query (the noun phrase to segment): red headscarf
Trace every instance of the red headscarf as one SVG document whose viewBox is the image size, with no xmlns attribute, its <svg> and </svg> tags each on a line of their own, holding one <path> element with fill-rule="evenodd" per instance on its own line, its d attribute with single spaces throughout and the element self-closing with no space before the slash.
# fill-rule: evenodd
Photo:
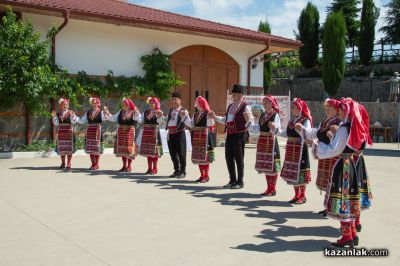
<svg viewBox="0 0 400 266">
<path fill-rule="evenodd" d="M 368 137 L 369 133 L 366 132 L 366 128 L 363 122 L 362 112 L 359 104 L 350 98 L 341 98 L 340 108 L 348 115 L 348 119 L 351 123 L 350 131 L 349 136 L 347 141 L 347 145 L 351 148 L 356 151 L 360 149 L 364 141 L 368 141 Z"/>
<path fill-rule="evenodd" d="M 336 110 L 337 111 L 338 111 L 340 103 L 341 102 L 335 99 L 327 98 L 325 101 L 326 104 L 335 108 Z"/>
<path fill-rule="evenodd" d="M 207 111 L 208 112 L 210 112 L 211 111 L 209 105 L 207 101 L 204 97 L 200 96 L 199 95 L 196 99 L 195 104 L 196 108 L 198 106 Z"/>
<path fill-rule="evenodd" d="M 155 106 L 155 110 L 160 110 L 160 100 L 158 98 L 154 97 L 148 97 L 146 101 L 147 104 L 154 103 L 156 107 Z"/>
<path fill-rule="evenodd" d="M 135 110 L 135 106 L 133 102 L 129 99 L 125 98 L 124 97 L 122 101 L 124 105 L 125 103 L 132 111 Z"/>
<path fill-rule="evenodd" d="M 60 108 L 63 108 L 61 107 L 65 104 L 69 104 L 70 100 L 69 102 L 69 99 L 64 98 L 60 98 L 58 102 Z"/>
<path fill-rule="evenodd" d="M 360 104 L 359 105 L 361 114 L 363 123 L 365 128 L 366 136 L 367 134 L 366 139 L 367 137 L 366 141 L 368 145 L 372 145 L 372 140 L 370 136 L 370 122 L 369 115 L 364 106 Z"/>
<path fill-rule="evenodd" d="M 295 98 L 293 102 L 294 105 L 298 108 L 302 115 L 302 116 L 307 117 L 310 121 L 311 125 L 313 125 L 313 122 L 311 114 L 308 106 L 307 103 L 299 98 Z"/>
<path fill-rule="evenodd" d="M 279 113 L 279 107 L 275 97 L 273 97 L 273 96 L 269 94 L 267 95 L 262 99 L 264 100 L 266 100 L 272 105 L 272 109 L 277 113 Z"/>
<path fill-rule="evenodd" d="M 89 99 L 89 103 L 92 104 L 93 104 L 93 103 L 97 105 L 98 108 L 101 104 L 101 102 L 99 98 L 93 97 Z"/>
</svg>

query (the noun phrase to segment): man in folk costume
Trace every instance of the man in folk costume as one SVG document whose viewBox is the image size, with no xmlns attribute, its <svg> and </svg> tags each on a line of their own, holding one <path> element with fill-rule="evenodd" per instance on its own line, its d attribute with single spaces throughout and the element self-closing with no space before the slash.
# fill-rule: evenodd
<svg viewBox="0 0 400 266">
<path fill-rule="evenodd" d="M 303 135 L 296 131 L 295 126 L 298 123 L 302 124 L 305 128 L 311 128 L 312 118 L 307 103 L 298 98 L 293 100 L 292 109 L 292 117 L 286 130 L 279 132 L 280 135 L 288 138 L 286 148 L 285 157 L 281 173 L 281 177 L 290 185 L 294 186 L 295 196 L 288 203 L 301 204 L 307 203 L 305 193 L 307 184 L 311 182 L 310 164 L 308 150 L 307 146 L 302 136 Z M 275 123 L 271 123 L 270 128 L 275 131 Z"/>
<path fill-rule="evenodd" d="M 328 135 L 333 136 L 330 145 L 319 146 L 316 150 L 316 155 L 318 159 L 325 159 L 340 156 L 334 167 L 331 180 L 324 204 L 327 211 L 328 216 L 341 222 L 342 237 L 336 242 L 332 243 L 333 246 L 340 247 L 353 247 L 358 245 L 359 240 L 355 224 L 355 220 L 360 214 L 360 190 L 356 167 L 353 158 L 354 153 L 358 151 L 369 136 L 363 123 L 360 107 L 356 102 L 351 99 L 342 99 L 339 108 L 339 116 L 342 122 L 334 135 L 330 132 Z"/>
<path fill-rule="evenodd" d="M 123 172 L 131 172 L 132 170 L 131 164 L 133 159 L 137 156 L 137 147 L 135 141 L 135 127 L 137 123 L 141 119 L 141 115 L 136 109 L 135 105 L 130 99 L 124 98 L 122 101 L 122 109 L 114 115 L 111 115 L 108 111 L 108 107 L 103 107 L 106 114 L 107 119 L 112 122 L 118 122 L 119 126 L 118 127 L 115 144 L 114 145 L 114 153 L 118 157 L 122 157 L 123 167 L 118 171 Z"/>
<path fill-rule="evenodd" d="M 157 117 L 159 123 L 166 123 L 166 127 L 168 131 L 168 147 L 171 159 L 173 163 L 174 169 L 174 173 L 169 177 L 173 178 L 175 177 L 180 179 L 186 177 L 186 141 L 185 124 L 182 120 L 180 114 L 179 116 L 180 111 L 188 112 L 181 106 L 181 94 L 178 92 L 174 92 L 172 95 L 172 103 L 173 107 L 169 111 L 167 117 L 163 116 L 162 111 L 160 110 L 156 112 Z"/>
<path fill-rule="evenodd" d="M 234 85 L 232 91 L 232 97 L 233 103 L 228 106 L 225 117 L 216 116 L 213 112 L 210 118 L 215 118 L 217 122 L 225 124 L 225 130 L 227 134 L 225 146 L 225 153 L 226 163 L 228 168 L 230 181 L 224 188 L 235 189 L 243 188 L 244 184 L 243 182 L 244 172 L 244 154 L 245 144 L 249 138 L 248 127 L 253 122 L 254 118 L 252 114 L 251 106 L 246 103 L 243 99 L 243 88 L 238 85 Z M 237 174 L 236 176 L 235 162 L 237 169 Z"/>
<path fill-rule="evenodd" d="M 85 142 L 85 153 L 89 154 L 92 163 L 89 170 L 95 170 L 99 169 L 100 156 L 103 152 L 103 134 L 101 125 L 105 118 L 105 114 L 100 110 L 101 102 L 99 98 L 94 97 L 89 99 L 89 102 L 92 108 L 86 112 L 82 117 L 77 119 L 77 123 L 82 124 L 88 123 L 86 131 Z"/>
<path fill-rule="evenodd" d="M 323 106 L 326 117 L 320 124 L 318 128 L 305 128 L 302 124 L 298 123 L 295 126 L 297 131 L 303 133 L 303 138 L 306 139 L 306 143 L 312 146 L 313 155 L 315 156 L 315 150 L 318 144 L 322 146 L 330 144 L 330 139 L 327 133 L 331 128 L 332 126 L 336 126 L 340 124 L 340 119 L 338 116 L 338 112 L 340 101 L 333 99 L 328 98 L 324 102 Z M 334 165 L 339 158 L 340 157 L 335 157 L 331 158 L 318 160 L 318 168 L 317 173 L 316 184 L 317 188 L 321 190 L 326 192 L 328 184 L 332 175 L 332 170 Z M 326 216 L 326 210 L 323 210 L 318 213 Z"/>
<path fill-rule="evenodd" d="M 137 141 L 139 145 L 139 155 L 147 157 L 148 167 L 146 174 L 151 175 L 155 175 L 158 171 L 157 166 L 158 162 L 158 158 L 162 156 L 163 154 L 160 132 L 159 131 L 159 125 L 157 119 L 156 112 L 161 110 L 160 103 L 160 99 L 153 97 L 148 97 L 146 102 L 149 106 L 148 110 L 144 111 L 139 122 L 143 124 L 143 130 L 139 136 Z"/>
<path fill-rule="evenodd" d="M 277 133 L 280 128 L 279 106 L 275 98 L 271 95 L 268 95 L 263 98 L 264 111 L 259 118 L 258 124 L 255 124 L 250 127 L 251 132 L 258 133 L 260 134 L 258 139 L 257 146 L 255 169 L 260 173 L 264 173 L 267 181 L 267 189 L 260 195 L 265 196 L 276 196 L 276 185 L 278 174 L 280 170 L 280 154 L 278 142 L 275 134 Z M 270 127 L 271 122 L 275 124 L 275 130 L 271 131 Z"/>
<path fill-rule="evenodd" d="M 75 142 L 75 138 L 73 124 L 75 124 L 77 118 L 75 114 L 72 110 L 69 110 L 69 99 L 62 98 L 58 101 L 59 105 L 59 112 L 52 111 L 52 119 L 53 123 L 57 128 L 56 151 L 61 157 L 61 169 L 71 169 L 71 164 L 72 156 L 75 151 L 74 142 Z M 65 162 L 65 157 L 67 157 L 67 165 Z"/>
<path fill-rule="evenodd" d="M 210 118 L 211 111 L 208 103 L 206 99 L 200 96 L 196 97 L 195 105 L 196 111 L 191 119 L 184 110 L 180 112 L 181 117 L 187 126 L 192 129 L 192 157 L 191 157 L 193 164 L 198 164 L 201 175 L 195 182 L 205 183 L 209 181 L 209 165 L 213 162 L 215 158 L 214 151 L 215 144 L 213 142 L 215 134 L 215 120 Z"/>
</svg>

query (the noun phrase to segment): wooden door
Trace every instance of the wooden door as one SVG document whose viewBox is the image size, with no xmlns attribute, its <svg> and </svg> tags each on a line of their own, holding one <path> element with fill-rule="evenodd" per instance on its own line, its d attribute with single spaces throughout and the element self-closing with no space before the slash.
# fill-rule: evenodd
<svg viewBox="0 0 400 266">
<path fill-rule="evenodd" d="M 182 105 L 187 109 L 191 102 L 191 65 L 189 64 L 185 64 L 177 63 L 175 72 L 177 76 L 180 80 L 184 81 L 184 84 L 180 87 L 176 89 L 181 93 L 182 97 Z"/>
</svg>

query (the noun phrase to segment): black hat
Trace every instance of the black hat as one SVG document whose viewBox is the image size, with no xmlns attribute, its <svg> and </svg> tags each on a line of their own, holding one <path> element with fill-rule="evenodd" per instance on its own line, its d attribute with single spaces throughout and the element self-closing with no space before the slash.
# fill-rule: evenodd
<svg viewBox="0 0 400 266">
<path fill-rule="evenodd" d="M 172 93 L 171 97 L 173 98 L 177 98 L 181 99 L 182 97 L 180 93 L 176 91 Z"/>
<path fill-rule="evenodd" d="M 233 86 L 232 93 L 239 93 L 243 94 L 243 90 L 242 86 L 241 86 L 237 84 L 236 84 Z"/>
</svg>

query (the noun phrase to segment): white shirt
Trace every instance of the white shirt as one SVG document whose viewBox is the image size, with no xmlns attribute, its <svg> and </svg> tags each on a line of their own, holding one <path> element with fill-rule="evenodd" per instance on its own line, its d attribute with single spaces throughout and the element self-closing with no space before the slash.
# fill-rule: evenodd
<svg viewBox="0 0 400 266">
<path fill-rule="evenodd" d="M 164 124 L 168 121 L 167 127 L 177 126 L 178 122 L 179 113 L 182 108 L 183 107 L 178 107 L 180 108 L 173 108 L 173 110 L 171 112 L 171 117 L 169 121 L 168 120 L 168 117 L 169 116 L 162 116 L 157 120 L 159 124 Z M 185 113 L 186 115 L 181 121 L 185 123 L 184 119 L 185 121 L 186 116 L 189 116 L 189 114 L 187 110 L 185 110 Z"/>
<path fill-rule="evenodd" d="M 77 117 L 76 122 L 79 124 L 83 124 L 88 123 L 87 113 L 85 113 L 81 118 Z M 103 112 L 102 110 L 101 112 L 101 120 L 103 121 L 107 120 L 107 119 L 104 113 Z M 93 111 L 92 109 L 92 115 L 95 115 L 96 111 Z"/>
</svg>

